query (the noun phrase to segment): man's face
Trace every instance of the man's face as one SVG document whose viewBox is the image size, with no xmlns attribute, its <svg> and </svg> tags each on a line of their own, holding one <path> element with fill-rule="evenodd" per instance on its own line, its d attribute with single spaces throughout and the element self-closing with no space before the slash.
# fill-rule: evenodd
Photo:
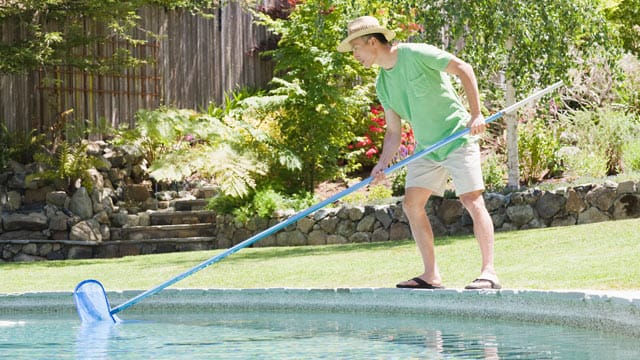
<svg viewBox="0 0 640 360">
<path fill-rule="evenodd" d="M 364 36 L 355 39 L 350 42 L 350 44 L 352 47 L 352 52 L 356 60 L 362 64 L 366 68 L 370 68 L 373 64 L 375 60 L 375 49 L 373 45 L 373 39 L 368 36 Z"/>
</svg>

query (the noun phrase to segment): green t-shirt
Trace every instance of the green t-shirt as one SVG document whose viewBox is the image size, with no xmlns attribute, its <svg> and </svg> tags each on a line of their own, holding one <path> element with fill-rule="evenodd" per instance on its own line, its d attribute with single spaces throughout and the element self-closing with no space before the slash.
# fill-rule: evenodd
<svg viewBox="0 0 640 360">
<path fill-rule="evenodd" d="M 447 137 L 464 129 L 469 120 L 470 116 L 453 88 L 448 74 L 444 71 L 452 58 L 451 54 L 431 45 L 412 43 L 404 43 L 397 46 L 398 56 L 397 62 L 393 68 L 389 70 L 381 69 L 376 80 L 376 88 L 378 97 L 383 107 L 395 111 L 400 117 L 411 124 L 418 146 L 417 150 L 421 150 Z M 451 152 L 468 142 L 468 137 L 464 136 L 426 155 L 432 160 L 441 161 Z"/>
</svg>

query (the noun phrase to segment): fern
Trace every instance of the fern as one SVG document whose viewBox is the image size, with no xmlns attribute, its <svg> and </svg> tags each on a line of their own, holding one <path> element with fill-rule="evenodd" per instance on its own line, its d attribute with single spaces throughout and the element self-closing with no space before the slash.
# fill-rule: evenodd
<svg viewBox="0 0 640 360">
<path fill-rule="evenodd" d="M 39 152 L 33 156 L 36 161 L 44 166 L 45 170 L 39 173 L 29 175 L 27 179 L 30 181 L 35 180 L 41 180 L 52 183 L 57 185 L 62 183 L 67 190 L 73 190 L 76 186 L 77 181 L 90 192 L 93 190 L 93 182 L 91 177 L 88 172 L 89 169 L 99 166 L 99 159 L 88 155 L 86 151 L 87 145 L 83 143 L 72 145 L 65 141 L 61 141 L 56 149 L 55 153 L 43 152 Z"/>
</svg>

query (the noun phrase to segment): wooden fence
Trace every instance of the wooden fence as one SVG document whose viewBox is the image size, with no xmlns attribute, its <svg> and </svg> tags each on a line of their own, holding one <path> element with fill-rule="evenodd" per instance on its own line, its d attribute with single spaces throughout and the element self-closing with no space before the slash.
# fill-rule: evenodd
<svg viewBox="0 0 640 360">
<path fill-rule="evenodd" d="M 94 48 L 91 52 L 100 56 L 109 56 L 120 47 L 127 46 L 135 56 L 154 60 L 147 65 L 115 75 L 99 75 L 87 73 L 75 68 L 61 66 L 36 72 L 28 75 L 0 75 L 0 122 L 4 122 L 10 131 L 19 131 L 35 129 L 44 131 L 63 115 L 66 121 L 87 120 L 97 125 L 104 121 L 115 127 L 125 123 L 133 125 L 135 112 L 141 108 L 152 109 L 164 105 L 195 109 L 206 108 L 210 102 L 221 103 L 227 93 L 243 86 L 262 87 L 272 78 L 273 64 L 259 55 L 256 49 L 274 39 L 264 28 L 253 23 L 253 17 L 235 1 L 229 1 L 225 6 L 215 11 L 213 18 L 205 18 L 186 11 L 171 11 L 161 7 L 149 7 L 140 10 L 141 27 L 161 36 L 157 38 L 147 37 L 148 44 L 134 47 L 115 42 Z M 20 35 L 0 28 L 0 37 L 5 41 Z M 263 6 L 268 6 L 276 0 L 263 0 Z"/>
</svg>

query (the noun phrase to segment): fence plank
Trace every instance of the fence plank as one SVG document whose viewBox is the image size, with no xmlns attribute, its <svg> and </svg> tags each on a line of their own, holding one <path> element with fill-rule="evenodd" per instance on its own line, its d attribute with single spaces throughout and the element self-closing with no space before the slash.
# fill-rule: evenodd
<svg viewBox="0 0 640 360">
<path fill-rule="evenodd" d="M 53 125 L 64 111 L 74 109 L 67 121 L 87 120 L 96 125 L 102 119 L 115 128 L 121 124 L 135 125 L 135 112 L 142 108 L 152 109 L 164 105 L 200 110 L 207 107 L 210 102 L 221 104 L 226 93 L 241 87 L 264 87 L 272 77 L 273 63 L 257 55 L 254 50 L 262 43 L 268 41 L 270 36 L 264 28 L 254 24 L 252 17 L 238 2 L 232 1 L 220 9 L 211 10 L 213 17 L 209 19 L 194 15 L 187 11 L 171 11 L 161 7 L 146 7 L 140 10 L 141 28 L 160 35 L 158 40 L 138 30 L 136 36 L 144 37 L 150 42 L 146 45 L 130 48 L 136 56 L 152 58 L 153 62 L 140 68 L 126 70 L 117 75 L 91 74 L 63 66 L 26 75 L 0 75 L 0 120 L 12 131 L 45 130 Z M 99 46 L 76 50 L 77 56 L 93 56 L 107 58 L 123 45 L 114 41 Z M 26 36 L 5 23 L 0 29 L 2 42 Z M 94 24 L 86 23 L 85 30 L 91 33 L 105 31 Z M 63 83 L 57 84 L 44 81 L 47 75 Z M 267 6 L 279 0 L 264 0 L 262 4 Z"/>
</svg>

